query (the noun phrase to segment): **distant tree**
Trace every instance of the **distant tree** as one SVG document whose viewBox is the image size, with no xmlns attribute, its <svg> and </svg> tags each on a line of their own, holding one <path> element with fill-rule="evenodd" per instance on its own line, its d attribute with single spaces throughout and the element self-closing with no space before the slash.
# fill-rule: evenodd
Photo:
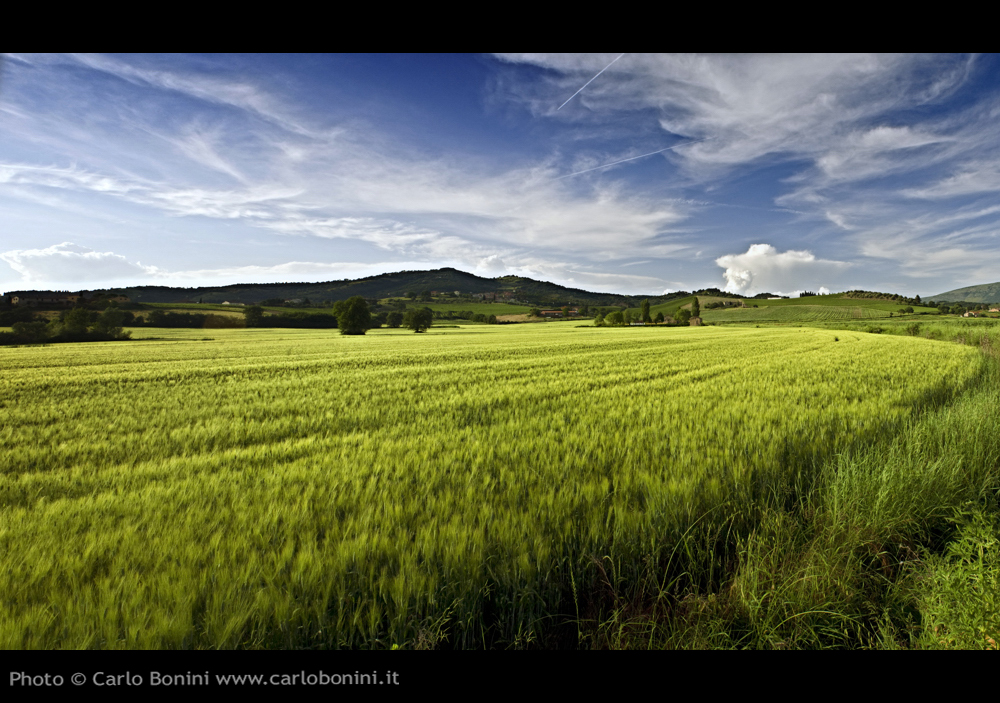
<svg viewBox="0 0 1000 703">
<path fill-rule="evenodd" d="M 595 318 L 594 323 L 595 326 L 605 326 L 605 318 L 603 313 L 598 312 Z"/>
<path fill-rule="evenodd" d="M 12 324 L 12 332 L 21 340 L 32 343 L 45 341 L 49 336 L 51 330 L 48 324 L 43 321 L 23 321 Z"/>
<path fill-rule="evenodd" d="M 157 309 L 152 311 L 146 319 L 147 325 L 154 327 L 163 327 L 166 320 L 166 314 L 162 309 Z"/>
<path fill-rule="evenodd" d="M 396 328 L 400 327 L 404 317 L 402 313 L 397 311 L 393 311 L 388 314 L 386 319 L 386 323 L 388 327 L 392 328 Z"/>
<path fill-rule="evenodd" d="M 964 314 L 965 310 L 963 306 L 955 304 L 950 309 L 950 313 L 956 315 L 960 315 Z"/>
<path fill-rule="evenodd" d="M 487 323 L 490 324 L 497 324 L 497 319 L 496 315 L 490 315 L 487 319 Z"/>
<path fill-rule="evenodd" d="M 85 334 L 91 322 L 90 312 L 84 308 L 80 307 L 76 307 L 66 312 L 60 319 L 64 333 L 71 335 L 76 335 Z"/>
<path fill-rule="evenodd" d="M 633 315 L 631 311 L 626 309 L 622 313 L 623 324 L 629 325 L 633 320 Z"/>
<path fill-rule="evenodd" d="M 261 306 L 253 305 L 244 308 L 243 313 L 246 327 L 251 328 L 260 327 L 262 324 L 264 316 L 264 311 Z"/>
<path fill-rule="evenodd" d="M 677 323 L 682 325 L 687 324 L 692 316 L 690 310 L 684 308 L 680 308 L 672 315 Z"/>
<path fill-rule="evenodd" d="M 692 303 L 691 312 L 691 317 L 700 317 L 700 304 L 697 296 Z"/>
<path fill-rule="evenodd" d="M 409 310 L 404 317 L 403 321 L 403 325 L 417 333 L 421 333 L 433 325 L 433 314 L 431 310 L 425 307 L 425 308 Z"/>
<path fill-rule="evenodd" d="M 363 297 L 355 296 L 346 300 L 338 301 L 334 307 L 341 335 L 364 335 L 371 324 L 371 314 L 367 303 Z"/>
<path fill-rule="evenodd" d="M 613 326 L 620 326 L 625 324 L 625 316 L 623 312 L 619 310 L 611 313 L 605 317 L 606 323 Z"/>
<path fill-rule="evenodd" d="M 642 302 L 641 309 L 641 321 L 645 323 L 653 322 L 650 314 L 650 304 L 647 298 Z"/>
<path fill-rule="evenodd" d="M 658 324 L 663 323 L 665 319 L 664 315 L 662 311 L 658 311 L 654 319 L 654 322 Z"/>
<path fill-rule="evenodd" d="M 589 316 L 590 311 L 589 309 L 589 305 L 584 304 L 580 312 L 581 316 Z"/>
<path fill-rule="evenodd" d="M 568 318 L 569 316 L 570 310 L 568 306 L 563 306 L 561 309 L 563 319 L 564 318 Z"/>
<path fill-rule="evenodd" d="M 541 317 L 541 313 L 539 309 L 537 308 L 533 308 L 529 309 L 528 314 L 531 317 Z"/>
<path fill-rule="evenodd" d="M 125 317 L 125 313 L 119 309 L 115 308 L 109 307 L 100 315 L 94 326 L 94 330 L 100 334 L 107 335 L 115 339 L 127 339 L 131 334 L 124 331 L 123 325 Z"/>
<path fill-rule="evenodd" d="M 430 301 L 432 298 L 432 292 L 429 290 L 425 290 L 420 293 L 420 299 L 423 301 Z"/>
</svg>

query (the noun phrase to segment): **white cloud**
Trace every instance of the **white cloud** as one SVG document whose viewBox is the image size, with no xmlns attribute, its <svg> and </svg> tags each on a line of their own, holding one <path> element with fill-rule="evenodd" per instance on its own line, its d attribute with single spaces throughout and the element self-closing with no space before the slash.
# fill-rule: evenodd
<svg viewBox="0 0 1000 703">
<path fill-rule="evenodd" d="M 716 260 L 717 265 L 725 269 L 723 276 L 726 280 L 725 291 L 741 294 L 754 294 L 760 292 L 770 292 L 815 290 L 819 283 L 828 283 L 850 266 L 845 262 L 818 259 L 811 252 L 791 250 L 779 253 L 775 247 L 767 244 L 753 244 L 746 253 L 722 256 Z"/>
<path fill-rule="evenodd" d="M 99 252 L 67 241 L 44 249 L 13 250 L 0 253 L 0 259 L 6 262 L 20 277 L 20 285 L 47 284 L 76 284 L 148 277 L 158 272 L 155 267 L 130 262 L 124 256 L 110 252 Z"/>
</svg>

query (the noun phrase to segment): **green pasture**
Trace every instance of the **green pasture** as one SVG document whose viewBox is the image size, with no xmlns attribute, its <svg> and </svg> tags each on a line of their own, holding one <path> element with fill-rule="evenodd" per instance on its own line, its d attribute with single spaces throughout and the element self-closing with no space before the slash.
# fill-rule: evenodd
<svg viewBox="0 0 1000 703">
<path fill-rule="evenodd" d="M 797 322 L 804 323 L 821 322 L 831 320 L 855 320 L 888 319 L 891 313 L 877 308 L 856 306 L 856 307 L 821 305 L 796 305 L 794 306 L 773 306 L 707 310 L 702 308 L 701 315 L 704 321 L 711 323 L 758 323 L 762 322 L 789 323 Z"/>
<path fill-rule="evenodd" d="M 802 305 L 807 306 L 860 307 L 879 311 L 896 313 L 901 308 L 908 307 L 905 303 L 877 299 L 849 298 L 839 294 L 831 294 L 777 300 L 745 299 L 747 305 L 757 305 L 761 307 L 793 307 Z M 937 314 L 937 308 L 924 306 L 912 306 L 915 313 L 923 312 Z"/>
<path fill-rule="evenodd" d="M 517 305 L 506 303 L 463 302 L 459 301 L 454 303 L 425 303 L 418 301 L 407 301 L 407 306 L 419 308 L 426 307 L 437 312 L 455 312 L 470 311 L 487 315 L 526 314 L 531 308 L 527 306 Z"/>
</svg>

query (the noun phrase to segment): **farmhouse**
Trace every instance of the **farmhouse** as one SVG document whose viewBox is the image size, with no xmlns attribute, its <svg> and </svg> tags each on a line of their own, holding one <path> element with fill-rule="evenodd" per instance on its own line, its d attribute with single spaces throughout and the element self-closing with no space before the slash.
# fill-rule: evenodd
<svg viewBox="0 0 1000 703">
<path fill-rule="evenodd" d="M 8 295 L 12 305 L 30 307 L 74 307 L 83 297 L 83 293 L 53 292 L 43 291 L 41 292 L 36 291 L 32 292 L 13 292 Z"/>
</svg>

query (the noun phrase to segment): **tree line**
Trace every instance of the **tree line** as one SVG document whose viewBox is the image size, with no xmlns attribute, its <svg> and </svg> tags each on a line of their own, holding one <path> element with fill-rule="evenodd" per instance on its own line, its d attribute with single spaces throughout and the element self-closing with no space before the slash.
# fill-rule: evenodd
<svg viewBox="0 0 1000 703">
<path fill-rule="evenodd" d="M 410 309 L 405 312 L 395 311 L 373 315 L 365 298 L 361 296 L 355 296 L 345 300 L 335 302 L 332 314 L 319 313 L 311 315 L 303 313 L 297 313 L 278 315 L 266 315 L 262 306 L 249 306 L 243 309 L 245 327 L 255 328 L 280 327 L 319 328 L 337 328 L 343 335 L 363 335 L 370 329 L 378 328 L 384 325 L 390 328 L 406 327 L 420 334 L 432 326 L 434 315 L 430 308 Z"/>
<path fill-rule="evenodd" d="M 33 316 L 13 322 L 11 332 L 0 332 L 0 345 L 122 340 L 130 338 L 131 333 L 124 330 L 126 312 L 114 307 L 109 307 L 100 313 L 81 307 L 77 307 L 62 312 L 58 318 L 48 321 L 37 319 Z"/>
</svg>

